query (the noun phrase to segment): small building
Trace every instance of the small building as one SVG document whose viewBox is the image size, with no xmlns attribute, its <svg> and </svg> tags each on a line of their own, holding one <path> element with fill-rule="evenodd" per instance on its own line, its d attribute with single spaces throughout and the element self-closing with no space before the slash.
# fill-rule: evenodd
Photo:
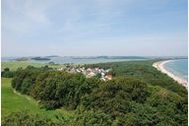
<svg viewBox="0 0 189 126">
<path fill-rule="evenodd" d="M 86 77 L 88 78 L 92 77 L 96 75 L 94 72 L 91 72 L 87 74 Z"/>
<path fill-rule="evenodd" d="M 105 78 L 108 80 L 112 80 L 112 75 L 108 74 L 110 75 L 106 75 Z"/>
</svg>

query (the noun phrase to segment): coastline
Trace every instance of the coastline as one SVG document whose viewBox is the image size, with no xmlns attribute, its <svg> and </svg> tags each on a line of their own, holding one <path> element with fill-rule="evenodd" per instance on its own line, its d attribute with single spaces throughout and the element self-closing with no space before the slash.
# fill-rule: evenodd
<svg viewBox="0 0 189 126">
<path fill-rule="evenodd" d="M 165 74 L 166 74 L 173 79 L 183 86 L 187 89 L 188 89 L 188 83 L 187 85 L 188 82 L 182 78 L 179 77 L 175 75 L 167 70 L 166 70 L 164 65 L 167 63 L 173 61 L 171 60 L 166 60 L 164 61 L 160 61 L 153 63 L 153 65 L 152 66 L 156 68 L 158 70 Z"/>
</svg>

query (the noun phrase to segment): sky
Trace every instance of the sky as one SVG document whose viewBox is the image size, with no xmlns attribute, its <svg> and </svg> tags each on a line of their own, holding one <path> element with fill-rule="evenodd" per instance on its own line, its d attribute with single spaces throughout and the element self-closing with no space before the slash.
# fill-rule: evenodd
<svg viewBox="0 0 189 126">
<path fill-rule="evenodd" d="M 2 57 L 11 56 L 45 56 L 49 55 L 72 56 L 98 56 L 102 55 L 117 56 L 187 56 L 187 46 L 188 15 L 187 0 L 2 0 L 1 7 L 2 5 L 2 15 L 1 13 L 2 21 Z"/>
</svg>

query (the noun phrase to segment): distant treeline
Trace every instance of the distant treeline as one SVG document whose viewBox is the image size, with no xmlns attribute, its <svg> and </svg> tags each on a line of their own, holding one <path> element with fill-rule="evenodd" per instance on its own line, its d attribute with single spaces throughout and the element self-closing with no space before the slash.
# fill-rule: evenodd
<svg viewBox="0 0 189 126">
<path fill-rule="evenodd" d="M 90 65 L 90 67 L 112 68 L 115 73 L 116 77 L 112 80 L 104 82 L 96 78 L 87 78 L 80 74 L 73 74 L 55 71 L 47 67 L 37 68 L 30 66 L 25 69 L 18 69 L 12 81 L 12 86 L 15 90 L 20 92 L 20 93 L 29 95 L 36 99 L 42 106 L 48 110 L 51 109 L 55 109 L 63 107 L 69 110 L 75 110 L 75 116 L 73 120 L 68 121 L 66 125 L 88 126 L 92 125 L 107 126 L 155 126 L 180 125 L 184 126 L 188 125 L 187 120 L 188 107 L 187 93 L 186 89 L 181 86 L 165 75 L 159 72 L 151 66 L 152 61 L 138 61 L 136 62 L 128 62 L 110 63 Z"/>
<path fill-rule="evenodd" d="M 50 58 L 44 57 L 34 57 L 30 59 L 34 60 L 52 60 Z"/>
</svg>

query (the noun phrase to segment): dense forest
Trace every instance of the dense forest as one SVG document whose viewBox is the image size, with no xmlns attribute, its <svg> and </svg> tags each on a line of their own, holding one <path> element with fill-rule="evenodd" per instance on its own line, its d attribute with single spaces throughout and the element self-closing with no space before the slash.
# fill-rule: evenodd
<svg viewBox="0 0 189 126">
<path fill-rule="evenodd" d="M 8 69 L 2 74 L 6 77 L 10 73 L 10 77 L 14 76 L 12 82 L 12 88 L 20 93 L 28 95 L 37 100 L 41 106 L 47 110 L 52 110 L 63 107 L 68 110 L 74 110 L 75 112 L 74 118 L 66 121 L 62 119 L 61 115 L 56 117 L 58 121 L 56 122 L 50 119 L 44 119 L 36 115 L 31 115 L 26 112 L 16 113 L 9 115 L 2 120 L 3 125 L 24 125 L 22 124 L 33 125 L 48 126 L 55 125 L 60 126 L 64 125 L 82 126 L 156 126 L 188 126 L 187 117 L 188 109 L 187 90 L 169 77 L 153 68 L 151 64 L 155 61 L 133 61 L 129 62 L 105 63 L 99 64 L 85 65 L 85 67 L 98 67 L 106 69 L 111 68 L 114 74 L 113 80 L 106 81 L 102 81 L 97 78 L 87 78 L 81 74 L 74 74 L 57 71 L 47 66 L 45 67 L 37 68 L 29 66 L 25 69 L 19 69 L 15 72 L 11 73 Z"/>
<path fill-rule="evenodd" d="M 187 90 L 182 86 L 180 85 L 175 81 L 171 78 L 166 75 L 161 73 L 161 72 L 156 70 L 152 65 L 155 62 L 157 62 L 157 60 L 149 60 L 145 61 L 134 61 L 120 62 L 106 63 L 92 64 L 88 64 L 84 66 L 87 67 L 91 67 L 89 68 L 97 67 L 106 69 L 109 68 L 113 69 L 113 72 L 116 77 L 120 77 L 118 76 L 125 77 L 134 77 L 142 80 L 150 85 L 155 86 L 159 86 L 166 89 L 174 92 L 182 96 L 184 96 L 187 94 Z"/>
</svg>

